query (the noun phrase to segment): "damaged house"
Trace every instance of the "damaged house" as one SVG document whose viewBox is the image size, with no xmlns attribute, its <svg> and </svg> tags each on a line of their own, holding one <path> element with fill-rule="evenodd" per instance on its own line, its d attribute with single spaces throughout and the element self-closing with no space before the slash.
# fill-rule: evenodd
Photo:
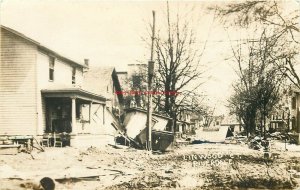
<svg viewBox="0 0 300 190">
<path fill-rule="evenodd" d="M 99 91 L 90 91 L 86 82 L 90 81 L 84 78 L 89 70 L 89 64 L 87 59 L 84 64 L 82 64 L 65 57 L 18 32 L 1 25 L 1 53 L 0 76 L 0 135 L 9 137 L 15 140 L 27 138 L 33 138 L 42 139 L 46 146 L 60 146 L 69 145 L 77 147 L 80 146 L 97 146 L 109 143 L 114 143 L 115 136 L 118 132 L 117 127 L 112 125 L 116 120 L 111 113 L 112 109 L 107 109 L 107 107 L 112 108 L 115 102 L 112 98 L 97 93 Z M 99 81 L 91 81 L 94 85 L 102 82 L 104 78 Z M 107 91 L 111 88 L 115 88 L 113 85 L 107 87 Z"/>
<path fill-rule="evenodd" d="M 126 132 L 126 136 L 135 147 L 140 148 L 144 148 L 147 140 L 147 109 L 146 111 L 147 103 L 147 94 L 145 94 L 147 84 L 145 80 L 145 76 L 147 71 L 147 64 L 137 64 L 128 64 L 128 71 L 117 72 L 121 84 L 121 90 L 115 94 L 120 94 L 124 96 L 123 101 L 123 107 L 125 108 L 122 112 L 120 121 Z M 171 131 L 172 127 L 172 119 L 160 113 L 157 113 L 155 109 L 152 118 L 152 146 L 153 150 L 159 150 L 164 151 L 168 150 L 172 148 L 174 139 L 174 135 Z"/>
<path fill-rule="evenodd" d="M 143 147 L 145 146 L 146 142 L 147 129 L 146 125 L 147 121 L 147 111 L 143 109 L 135 107 L 137 108 L 129 108 L 125 110 L 126 113 L 124 121 L 124 125 L 126 129 L 127 136 L 132 139 L 138 144 Z M 153 150 L 159 150 L 163 151 L 171 149 L 173 145 L 174 135 L 170 130 L 171 126 L 171 118 L 163 115 L 153 113 L 152 118 L 152 146 Z"/>
</svg>

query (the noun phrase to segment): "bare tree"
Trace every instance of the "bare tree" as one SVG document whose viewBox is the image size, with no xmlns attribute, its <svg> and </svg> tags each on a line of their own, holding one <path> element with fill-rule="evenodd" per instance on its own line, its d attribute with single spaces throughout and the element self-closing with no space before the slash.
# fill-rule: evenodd
<svg viewBox="0 0 300 190">
<path fill-rule="evenodd" d="M 242 48 L 240 44 L 238 50 L 233 50 L 235 60 L 238 64 L 237 73 L 240 79 L 234 86 L 235 93 L 234 94 L 229 101 L 230 105 L 231 111 L 241 118 L 244 122 L 247 133 L 254 133 L 256 128 L 256 121 L 260 119 L 261 126 L 266 126 L 266 119 L 280 99 L 280 90 L 284 80 L 284 76 L 273 63 L 274 61 L 272 54 L 274 43 L 267 38 L 264 32 L 261 36 L 260 40 L 254 43 L 250 43 L 247 53 L 242 53 Z"/>
<path fill-rule="evenodd" d="M 200 70 L 200 53 L 196 45 L 196 39 L 194 31 L 191 27 L 190 23 L 177 13 L 175 20 L 173 22 L 170 12 L 169 5 L 167 1 L 167 17 L 166 15 L 167 23 L 166 30 L 159 30 L 156 39 L 155 37 L 156 61 L 158 65 L 156 74 L 157 90 L 165 91 L 165 94 L 159 99 L 161 107 L 164 111 L 174 119 L 174 125 L 176 125 L 176 118 L 179 110 L 186 106 L 188 101 L 191 97 L 196 95 L 195 91 L 201 84 L 199 82 L 192 87 L 192 82 L 202 77 L 203 71 Z"/>
<path fill-rule="evenodd" d="M 270 111 L 278 101 L 281 89 L 279 88 L 284 81 L 283 78 L 287 78 L 291 83 L 300 88 L 300 82 L 298 74 L 295 69 L 299 46 L 299 21 L 300 13 L 298 8 L 294 9 L 290 6 L 288 1 L 245 1 L 241 2 L 236 2 L 217 7 L 217 12 L 221 20 L 225 25 L 229 24 L 240 28 L 244 28 L 251 32 L 255 31 L 256 35 L 255 40 L 257 45 L 253 47 L 253 39 L 252 42 L 250 56 L 242 57 L 239 51 L 235 51 L 235 57 L 239 65 L 239 74 L 241 81 L 234 85 L 236 92 L 230 100 L 233 112 L 239 113 L 240 117 L 244 118 L 246 126 L 251 132 L 254 126 L 259 113 L 261 124 L 265 126 L 265 119 Z M 242 69 L 241 64 L 241 60 L 245 60 L 249 63 L 244 63 L 247 67 Z M 252 117 L 251 122 L 244 117 Z M 254 62 L 259 63 L 257 67 L 254 67 Z M 250 40 L 247 40 L 246 43 L 251 44 Z M 261 32 L 263 35 L 258 36 Z M 296 7 L 300 5 L 293 5 Z"/>
<path fill-rule="evenodd" d="M 232 3 L 222 6 L 217 7 L 217 12 L 223 23 L 230 24 L 240 27 L 249 29 L 254 26 L 259 27 L 268 32 L 266 37 L 271 45 L 272 43 L 272 48 L 270 56 L 273 60 L 273 62 L 285 77 L 289 79 L 290 82 L 300 89 L 300 83 L 299 74 L 295 71 L 296 60 L 299 53 L 298 49 L 300 44 L 299 34 L 300 30 L 299 21 L 300 15 L 299 2 L 293 2 L 296 4 L 292 5 L 293 1 L 243 1 L 245 2 Z"/>
</svg>

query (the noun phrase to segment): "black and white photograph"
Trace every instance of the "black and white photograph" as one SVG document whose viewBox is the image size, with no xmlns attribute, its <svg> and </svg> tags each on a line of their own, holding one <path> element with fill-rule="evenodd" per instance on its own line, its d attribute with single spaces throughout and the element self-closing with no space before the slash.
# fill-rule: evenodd
<svg viewBox="0 0 300 190">
<path fill-rule="evenodd" d="M 182 0 L 157 1 L 152 0 L 0 0 L 0 190 L 109 190 L 128 189 L 239 190 L 279 189 L 300 190 L 300 0 L 196 0 L 192 1 Z"/>
</svg>

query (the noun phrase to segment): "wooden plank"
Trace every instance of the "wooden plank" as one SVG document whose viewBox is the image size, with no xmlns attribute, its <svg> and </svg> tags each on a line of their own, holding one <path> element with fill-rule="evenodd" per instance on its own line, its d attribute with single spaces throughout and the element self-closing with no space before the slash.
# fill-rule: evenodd
<svg viewBox="0 0 300 190">
<path fill-rule="evenodd" d="M 0 155 L 14 155 L 18 153 L 18 148 L 19 150 L 20 145 L 0 145 Z"/>
</svg>

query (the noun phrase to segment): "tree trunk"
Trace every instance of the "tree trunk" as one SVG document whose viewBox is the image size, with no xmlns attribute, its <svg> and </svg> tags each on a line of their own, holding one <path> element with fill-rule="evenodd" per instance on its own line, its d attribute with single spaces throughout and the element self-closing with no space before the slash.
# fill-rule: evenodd
<svg viewBox="0 0 300 190">
<path fill-rule="evenodd" d="M 255 132 L 255 116 L 251 115 L 251 117 L 249 119 L 249 132 L 252 136 Z"/>
<path fill-rule="evenodd" d="M 165 92 L 165 102 L 164 109 L 167 114 L 169 114 L 169 116 L 173 116 L 171 114 L 171 106 L 172 108 L 171 104 L 170 95 L 168 92 L 170 91 L 171 82 L 170 77 L 166 77 Z"/>
</svg>

